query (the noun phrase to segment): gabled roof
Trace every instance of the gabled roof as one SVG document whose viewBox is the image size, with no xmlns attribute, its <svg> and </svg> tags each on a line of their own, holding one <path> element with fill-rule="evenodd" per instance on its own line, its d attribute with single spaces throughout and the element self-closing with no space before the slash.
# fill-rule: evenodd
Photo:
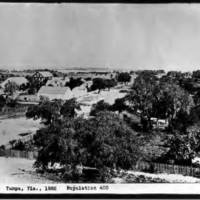
<svg viewBox="0 0 200 200">
<path fill-rule="evenodd" d="M 46 86 L 42 86 L 38 92 L 38 94 L 45 94 L 58 95 L 62 95 L 66 94 L 66 92 L 71 94 L 72 93 L 70 89 L 71 88 L 65 87 L 54 87 Z"/>
<path fill-rule="evenodd" d="M 51 72 L 47 71 L 40 71 L 37 73 L 39 73 L 44 77 L 52 77 L 53 76 Z"/>
</svg>

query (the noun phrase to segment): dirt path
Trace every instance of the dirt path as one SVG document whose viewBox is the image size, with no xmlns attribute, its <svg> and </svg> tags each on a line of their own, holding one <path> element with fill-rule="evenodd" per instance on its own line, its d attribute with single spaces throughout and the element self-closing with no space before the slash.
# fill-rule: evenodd
<svg viewBox="0 0 200 200">
<path fill-rule="evenodd" d="M 34 184 L 41 183 L 55 183 L 55 182 L 39 175 L 40 174 L 36 174 L 36 173 L 32 166 L 33 166 L 34 161 L 20 158 L 10 158 L 0 157 L 0 167 L 1 165 L 0 172 L 0 183 L 3 184 L 31 184 L 36 183 Z"/>
</svg>

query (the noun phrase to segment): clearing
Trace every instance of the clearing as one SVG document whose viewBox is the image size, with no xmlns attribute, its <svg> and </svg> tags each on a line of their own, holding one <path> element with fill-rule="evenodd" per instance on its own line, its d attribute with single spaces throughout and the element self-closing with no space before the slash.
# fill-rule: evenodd
<svg viewBox="0 0 200 200">
<path fill-rule="evenodd" d="M 34 168 L 33 167 L 34 160 L 30 160 L 21 158 L 12 158 L 0 157 L 0 165 L 2 166 L 0 169 L 0 183 L 3 184 L 29 184 L 50 183 L 56 183 L 55 181 L 48 179 L 45 177 L 41 175 L 36 173 Z"/>
<path fill-rule="evenodd" d="M 9 118 L 0 120 L 0 136 L 1 140 L 0 141 L 0 145 L 4 145 L 8 143 L 10 140 L 19 139 L 21 138 L 20 133 L 35 133 L 42 125 L 41 123 L 40 125 L 40 120 L 26 119 L 26 117 L 21 117 L 17 118 Z"/>
<path fill-rule="evenodd" d="M 129 172 L 125 172 L 122 176 L 115 178 L 113 178 L 114 183 L 138 183 L 136 182 L 145 183 L 153 183 L 151 182 L 160 183 L 164 182 L 171 183 L 200 183 L 200 179 L 195 177 L 190 176 L 186 176 L 179 174 L 172 174 L 160 173 L 156 174 L 143 172 L 135 171 L 127 171 Z"/>
</svg>

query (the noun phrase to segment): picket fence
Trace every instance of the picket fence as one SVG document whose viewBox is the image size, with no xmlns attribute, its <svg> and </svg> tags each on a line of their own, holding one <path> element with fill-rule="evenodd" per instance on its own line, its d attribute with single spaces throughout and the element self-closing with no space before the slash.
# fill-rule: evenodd
<svg viewBox="0 0 200 200">
<path fill-rule="evenodd" d="M 133 167 L 137 170 L 142 171 L 147 171 L 155 173 L 159 173 L 176 174 L 180 174 L 190 176 L 200 176 L 200 168 L 187 166 L 175 165 L 159 163 L 153 163 L 143 162 L 139 162 Z"/>
<path fill-rule="evenodd" d="M 193 176 L 200 177 L 200 168 L 187 166 L 173 165 L 169 164 L 157 163 L 139 162 L 134 166 L 133 167 L 134 169 L 139 171 L 143 171 L 155 173 L 159 173 L 176 174 L 180 174 L 188 176 Z M 5 150 L 0 150 L 0 156 L 9 157 L 23 158 L 33 160 L 37 159 L 38 153 L 37 151 L 23 151 L 11 149 L 3 149 Z"/>
<path fill-rule="evenodd" d="M 36 151 L 23 151 L 11 149 L 7 149 L 3 150 L 0 150 L 0 156 L 9 157 L 24 158 L 32 160 L 36 159 L 38 155 L 38 152 Z"/>
</svg>

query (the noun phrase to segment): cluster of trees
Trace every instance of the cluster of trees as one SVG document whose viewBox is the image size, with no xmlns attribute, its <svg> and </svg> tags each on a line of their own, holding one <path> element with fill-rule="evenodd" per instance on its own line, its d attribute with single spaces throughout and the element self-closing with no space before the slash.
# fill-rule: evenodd
<svg viewBox="0 0 200 200">
<path fill-rule="evenodd" d="M 198 134 L 199 130 L 200 112 L 198 92 L 196 95 L 192 96 L 190 92 L 182 87 L 179 81 L 172 81 L 172 77 L 181 77 L 182 75 L 178 72 L 171 72 L 164 77 L 159 78 L 151 71 L 145 71 L 140 73 L 135 80 L 130 92 L 125 98 L 116 100 L 115 104 L 110 105 L 102 101 L 93 106 L 90 114 L 95 117 L 101 110 L 117 111 L 121 112 L 125 110 L 129 112 L 132 116 L 136 115 L 140 117 L 140 124 L 141 129 L 136 128 L 131 120 L 126 118 L 125 121 L 129 124 L 131 128 L 140 132 L 145 137 L 145 142 L 143 156 L 147 159 L 152 161 L 151 159 L 163 162 L 170 162 L 172 161 L 178 164 L 191 164 L 191 159 L 200 151 L 199 146 L 199 138 Z M 151 120 L 152 117 L 159 119 L 167 119 L 169 123 L 164 135 L 161 130 L 153 130 Z M 148 137 L 146 137 L 146 133 L 149 133 Z M 153 157 L 151 155 L 153 151 Z"/>
<path fill-rule="evenodd" d="M 126 84 L 129 82 L 130 82 L 131 78 L 130 74 L 127 72 L 121 72 L 120 74 L 119 72 L 115 78 L 108 79 L 100 78 L 95 78 L 93 79 L 93 83 L 90 89 L 90 91 L 97 90 L 100 94 L 100 91 L 104 89 L 108 89 L 109 90 L 111 88 L 116 86 L 118 82 Z"/>
<path fill-rule="evenodd" d="M 13 99 L 7 96 L 0 95 L 0 111 L 4 110 L 3 109 L 3 108 L 8 107 L 15 107 L 17 104 L 16 100 Z"/>
<path fill-rule="evenodd" d="M 71 99 L 64 102 L 57 100 L 50 102 L 49 101 L 41 102 L 39 105 L 31 106 L 26 114 L 27 117 L 36 119 L 41 118 L 43 122 L 46 126 L 37 131 L 36 135 L 34 137 L 34 144 L 39 148 L 39 154 L 36 163 L 35 162 L 36 167 L 46 170 L 50 164 L 53 165 L 57 162 L 66 169 L 63 174 L 63 177 L 72 178 L 76 172 L 77 165 L 87 166 L 97 168 L 101 173 L 99 180 L 105 182 L 110 170 L 119 169 L 130 169 L 136 162 L 141 153 L 138 148 L 140 145 L 139 140 L 135 140 L 137 133 L 129 127 L 127 123 L 116 114 L 107 110 L 97 112 L 94 117 L 86 119 L 81 117 L 77 117 L 76 112 L 80 108 L 75 99 Z"/>
<path fill-rule="evenodd" d="M 118 82 L 128 84 L 126 83 L 130 82 L 131 78 L 130 74 L 127 72 L 121 72 L 123 73 L 119 73 L 117 77 L 117 80 Z"/>
<path fill-rule="evenodd" d="M 94 77 L 93 82 L 91 86 L 90 91 L 98 90 L 99 94 L 101 90 L 106 89 L 111 89 L 109 88 L 113 87 L 117 85 L 117 83 L 115 79 L 107 79 L 99 78 L 95 78 Z"/>
<path fill-rule="evenodd" d="M 101 181 L 105 181 L 106 176 L 114 169 L 131 169 L 137 161 L 143 160 L 165 162 L 173 162 L 177 164 L 191 164 L 191 160 L 200 150 L 200 118 L 199 93 L 193 96 L 191 91 L 184 88 L 182 83 L 183 77 L 179 72 L 170 72 L 165 76 L 158 78 L 156 73 L 150 70 L 139 72 L 129 92 L 124 98 L 116 99 L 113 105 L 100 101 L 92 107 L 89 118 L 77 117 L 77 111 L 81 108 L 74 98 L 64 102 L 60 100 L 48 101 L 41 101 L 38 105 L 30 106 L 26 114 L 27 118 L 41 119 L 46 126 L 38 130 L 34 138 L 34 142 L 40 152 L 35 166 L 46 170 L 50 164 L 58 163 L 64 167 L 63 177 L 68 178 L 77 173 L 77 165 L 93 167 L 101 171 Z M 99 78 L 93 79 L 91 90 L 100 90 L 115 86 L 117 81 L 126 83 L 131 80 L 123 73 L 115 79 L 105 79 Z M 151 121 L 152 117 L 159 119 L 167 119 L 170 124 L 166 130 L 153 129 Z M 73 79 L 70 83 L 72 87 L 81 82 Z M 136 120 L 139 125 L 136 127 Z M 127 113 L 126 118 L 124 113 Z"/>
<path fill-rule="evenodd" d="M 5 84 L 4 92 L 9 95 L 12 96 L 19 88 L 19 86 L 14 82 L 10 81 Z"/>
<path fill-rule="evenodd" d="M 121 113 L 123 111 L 129 110 L 129 108 L 126 104 L 125 102 L 125 98 L 120 98 L 116 99 L 113 105 L 111 105 L 107 103 L 103 100 L 101 100 L 92 106 L 90 113 L 90 116 L 96 116 L 99 112 L 104 111 L 111 111 L 113 112 L 118 111 L 116 112 Z"/>
<path fill-rule="evenodd" d="M 157 161 L 168 162 L 172 161 L 178 164 L 186 165 L 191 163 L 192 158 L 199 153 L 199 124 L 200 119 L 199 116 L 199 96 L 195 95 L 192 95 L 192 91 L 184 89 L 179 81 L 183 74 L 177 72 L 171 72 L 167 75 L 159 79 L 151 73 L 146 72 L 139 74 L 134 83 L 130 92 L 126 98 L 134 113 L 140 116 L 142 128 L 143 132 L 147 132 L 151 135 L 147 141 L 147 145 L 151 150 L 148 152 L 154 152 L 154 155 L 152 159 L 156 159 Z M 164 131 L 158 131 L 152 130 L 151 121 L 150 122 L 151 117 L 159 119 L 167 119 L 169 123 L 168 128 L 162 133 Z M 151 146 L 148 145 L 151 140 Z M 160 140 L 156 140 L 159 136 Z M 158 152 L 156 157 L 155 152 Z"/>
</svg>

